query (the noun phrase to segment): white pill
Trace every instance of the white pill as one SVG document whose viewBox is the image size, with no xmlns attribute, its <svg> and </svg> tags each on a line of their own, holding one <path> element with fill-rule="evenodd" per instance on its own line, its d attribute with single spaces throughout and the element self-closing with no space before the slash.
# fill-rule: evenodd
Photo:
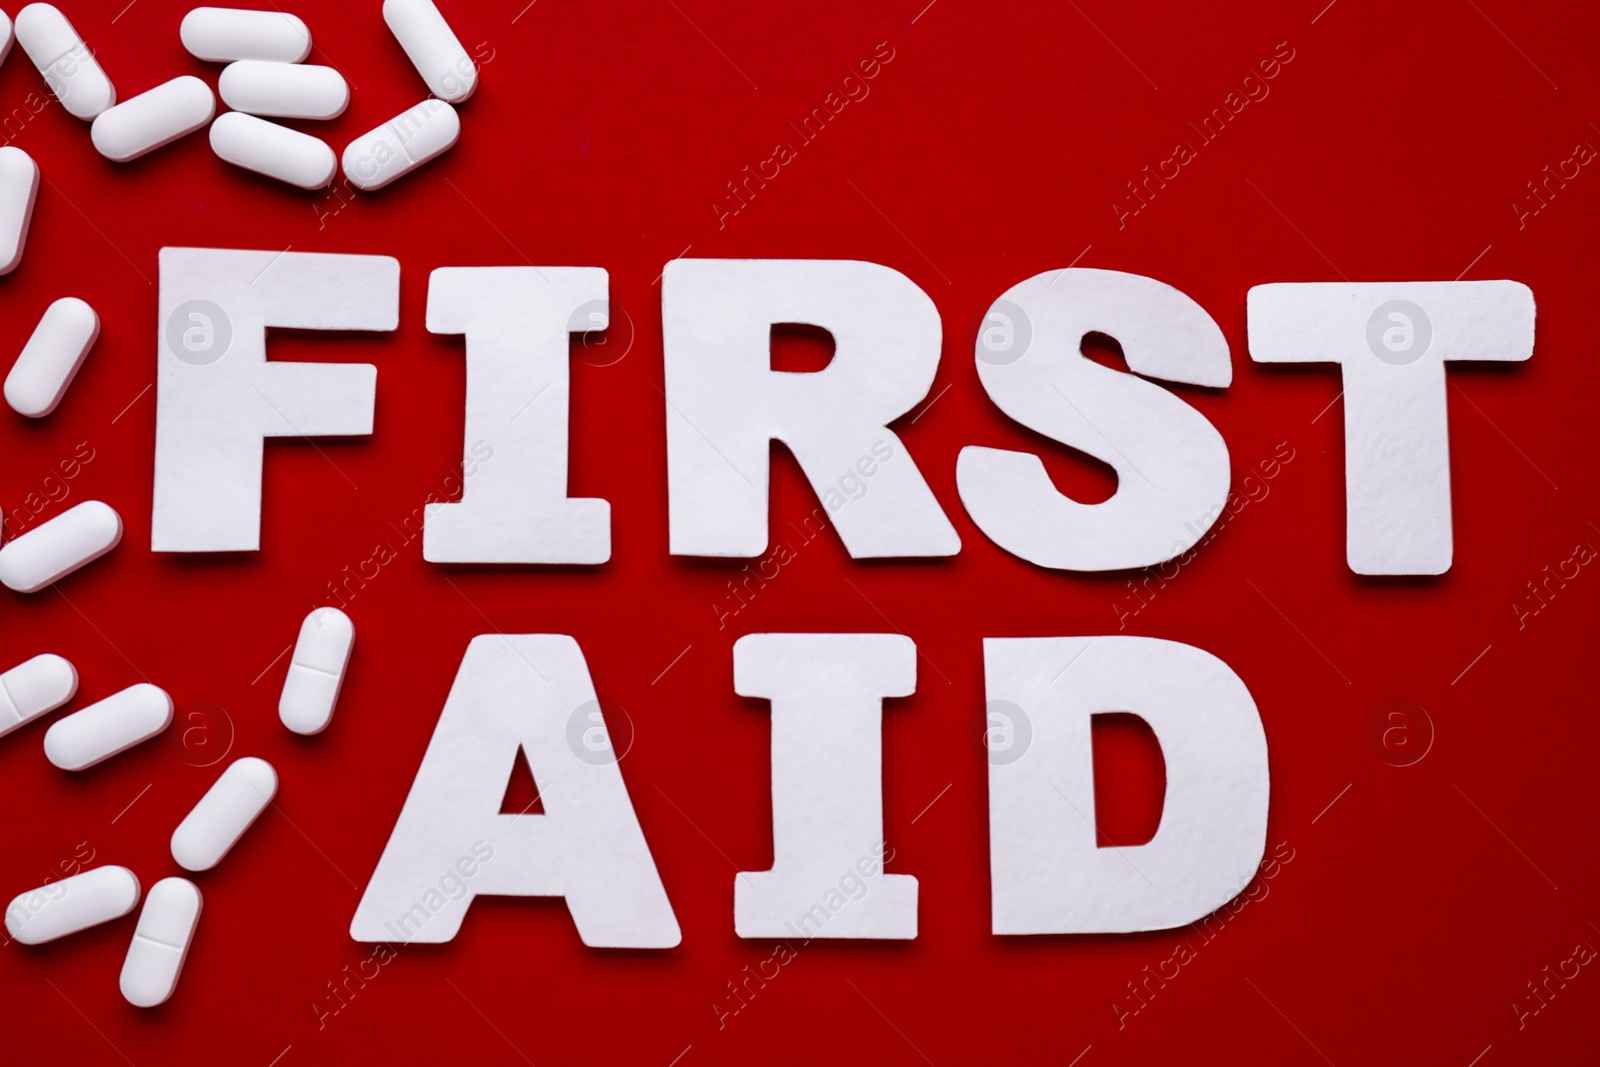
<svg viewBox="0 0 1600 1067">
<path fill-rule="evenodd" d="M 210 141 L 215 154 L 229 163 L 305 189 L 321 189 L 331 182 L 337 166 L 333 150 L 324 142 L 314 137 L 242 112 L 230 111 L 217 117 L 210 128 Z"/>
<path fill-rule="evenodd" d="M 339 72 L 330 67 L 254 60 L 244 60 L 227 65 L 219 78 L 219 93 L 226 104 L 234 110 L 261 116 L 324 120 L 334 119 L 345 111 L 350 97 L 347 83 Z"/>
<path fill-rule="evenodd" d="M 4 62 L 12 47 L 14 39 L 14 32 L 12 20 L 4 11 L 0 11 L 0 63 Z"/>
<path fill-rule="evenodd" d="M 477 78 L 476 66 L 432 0 L 384 0 L 383 16 L 392 33 L 433 94 L 441 99 L 454 103 L 465 102 L 476 90 Z"/>
<path fill-rule="evenodd" d="M 200 7 L 190 11 L 180 23 L 180 38 L 185 48 L 198 59 L 224 63 L 247 59 L 256 59 L 295 63 L 303 61 L 311 51 L 311 36 L 305 23 L 298 17 L 279 11 L 248 10 L 212 7 Z"/>
<path fill-rule="evenodd" d="M 94 868 L 18 895 L 7 908 L 5 922 L 8 934 L 22 944 L 42 944 L 120 917 L 131 912 L 139 900 L 140 884 L 134 873 L 125 867 L 110 865 Z"/>
<path fill-rule="evenodd" d="M 47 653 L 36 656 L 0 675 L 0 737 L 68 702 L 76 693 L 78 682 L 77 672 L 71 663 L 61 656 Z"/>
<path fill-rule="evenodd" d="M 120 517 L 109 505 L 99 501 L 85 501 L 0 547 L 0 583 L 15 592 L 32 593 L 47 586 L 107 553 L 119 543 L 123 532 Z"/>
<path fill-rule="evenodd" d="M 62 770 L 79 771 L 99 763 L 161 733 L 173 719 L 173 703 L 165 690 L 148 683 L 138 683 L 55 721 L 46 733 L 43 749 L 50 762 Z"/>
<path fill-rule="evenodd" d="M 451 148 L 459 138 L 460 122 L 455 109 L 441 100 L 429 99 L 409 109 L 394 119 L 352 141 L 343 152 L 343 168 L 346 178 L 362 190 L 375 190 L 389 184 Z"/>
<path fill-rule="evenodd" d="M 120 989 L 125 999 L 136 1007 L 154 1007 L 169 999 L 176 987 L 202 908 L 201 892 L 195 884 L 181 877 L 169 877 L 156 883 L 148 892 L 120 976 Z"/>
<path fill-rule="evenodd" d="M 283 724 L 292 731 L 304 735 L 314 735 L 325 729 L 331 720 L 354 639 L 354 624 L 341 610 L 331 607 L 322 607 L 311 612 L 302 622 L 289 669 L 280 697 L 279 712 Z"/>
<path fill-rule="evenodd" d="M 271 801 L 277 790 L 277 775 L 269 763 L 256 757 L 244 757 L 233 762 L 182 821 L 172 835 L 171 849 L 174 860 L 185 869 L 198 872 L 211 869 L 222 859 Z"/>
<path fill-rule="evenodd" d="M 54 301 L 47 309 L 15 362 L 4 383 L 4 394 L 7 402 L 16 413 L 35 418 L 49 415 L 57 406 L 98 336 L 100 329 L 98 316 L 86 302 L 73 296 Z"/>
<path fill-rule="evenodd" d="M 29 228 L 39 183 L 39 169 L 30 156 L 22 150 L 11 146 L 0 147 L 0 275 L 10 273 L 20 263 Z"/>
<path fill-rule="evenodd" d="M 105 157 L 117 162 L 129 161 L 174 141 L 205 126 L 215 114 L 215 99 L 209 87 L 199 78 L 186 75 L 170 80 L 105 111 L 95 118 L 91 128 L 91 139 L 96 149 Z"/>
<path fill-rule="evenodd" d="M 16 39 L 45 79 L 49 88 L 69 113 L 84 121 L 91 120 L 117 102 L 114 87 L 77 32 L 63 14 L 53 5 L 35 2 L 20 10 L 15 23 Z"/>
</svg>

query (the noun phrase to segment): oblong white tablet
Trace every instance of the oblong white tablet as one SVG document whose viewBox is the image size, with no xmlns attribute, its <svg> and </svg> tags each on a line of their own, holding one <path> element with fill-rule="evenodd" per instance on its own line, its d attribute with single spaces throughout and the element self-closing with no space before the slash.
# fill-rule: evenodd
<svg viewBox="0 0 1600 1067">
<path fill-rule="evenodd" d="M 64 770 L 74 771 L 86 769 L 163 732 L 173 719 L 173 703 L 165 690 L 148 683 L 138 683 L 60 719 L 51 725 L 44 738 L 45 754 L 51 763 Z"/>
<path fill-rule="evenodd" d="M 109 79 L 66 17 L 54 5 L 35 2 L 23 8 L 16 17 L 15 28 L 16 39 L 45 79 L 51 91 L 69 113 L 84 121 L 91 120 L 116 102 L 115 91 Z"/>
<path fill-rule="evenodd" d="M 4 383 L 4 396 L 10 407 L 20 414 L 34 418 L 46 416 L 54 411 L 101 331 L 98 316 L 86 302 L 75 297 L 57 299 L 47 309 L 15 362 Z"/>
<path fill-rule="evenodd" d="M 248 59 L 257 59 L 293 63 L 301 62 L 309 55 L 312 45 L 310 33 L 305 23 L 298 17 L 279 11 L 201 7 L 189 11 L 180 24 L 180 39 L 186 50 L 199 59 L 215 62 L 231 62 Z"/>
<path fill-rule="evenodd" d="M 392 33 L 433 94 L 441 99 L 454 103 L 464 102 L 474 93 L 477 83 L 476 66 L 432 0 L 384 0 L 383 16 Z"/>
<path fill-rule="evenodd" d="M 39 184 L 39 168 L 26 152 L 12 146 L 0 147 L 0 275 L 10 273 L 21 261 Z"/>
<path fill-rule="evenodd" d="M 198 872 L 211 869 L 220 861 L 272 800 L 277 788 L 277 775 L 270 764 L 260 758 L 244 757 L 233 762 L 182 821 L 172 835 L 171 849 L 174 860 L 185 869 Z"/>
<path fill-rule="evenodd" d="M 314 137 L 242 112 L 231 111 L 218 116 L 210 127 L 210 142 L 217 156 L 234 165 L 306 189 L 321 189 L 331 182 L 337 166 L 333 151 L 326 143 Z"/>
<path fill-rule="evenodd" d="M 232 109 L 260 116 L 329 120 L 341 115 L 348 105 L 350 97 L 348 86 L 342 75 L 332 67 L 253 60 L 243 60 L 228 65 L 222 72 L 219 81 L 219 92 L 224 102 Z"/>
<path fill-rule="evenodd" d="M 280 720 L 292 731 L 304 735 L 318 734 L 327 727 L 331 719 L 355 636 L 353 624 L 346 614 L 334 607 L 321 607 L 309 613 L 302 623 L 279 703 Z"/>
<path fill-rule="evenodd" d="M 34 657 L 0 675 L 0 737 L 68 702 L 75 695 L 78 684 L 78 675 L 73 665 L 62 656 L 46 653 Z"/>
<path fill-rule="evenodd" d="M 141 884 L 131 870 L 107 864 L 17 895 L 7 908 L 5 920 L 7 931 L 14 940 L 24 944 L 41 944 L 126 915 L 138 904 Z"/>
<path fill-rule="evenodd" d="M 193 882 L 180 877 L 170 877 L 157 882 L 148 892 L 120 975 L 120 989 L 127 1002 L 139 1007 L 154 1007 L 169 999 L 176 987 L 202 908 L 202 895 Z"/>
<path fill-rule="evenodd" d="M 4 11 L 0 11 L 0 63 L 4 62 L 12 47 L 14 39 L 13 21 Z"/>
<path fill-rule="evenodd" d="M 99 501 L 85 501 L 0 547 L 0 583 L 15 592 L 32 593 L 47 586 L 107 553 L 119 543 L 123 532 L 120 517 L 109 505 Z"/>
<path fill-rule="evenodd" d="M 460 130 L 459 117 L 454 108 L 444 101 L 431 98 L 411 108 L 379 127 L 353 140 L 344 150 L 342 164 L 346 178 L 360 189 L 375 190 L 392 182 L 446 151 L 458 141 Z"/>
<path fill-rule="evenodd" d="M 186 75 L 175 78 L 108 109 L 95 118 L 91 128 L 91 139 L 96 149 L 105 157 L 117 162 L 126 162 L 172 142 L 205 126 L 215 114 L 215 98 L 209 87 L 199 78 Z"/>
</svg>

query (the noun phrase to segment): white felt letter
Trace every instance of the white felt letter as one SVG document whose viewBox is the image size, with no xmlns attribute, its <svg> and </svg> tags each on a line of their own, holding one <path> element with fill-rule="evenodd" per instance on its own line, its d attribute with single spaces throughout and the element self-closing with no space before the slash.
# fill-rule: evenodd
<svg viewBox="0 0 1600 1067">
<path fill-rule="evenodd" d="M 1231 384 L 1230 352 L 1222 332 L 1206 311 L 1178 289 L 1147 277 L 1107 270 L 1081 268 L 1044 272 L 1011 288 L 992 306 L 979 333 L 976 348 L 980 381 L 998 408 L 1023 425 L 1112 465 L 1119 476 L 1116 494 L 1100 504 L 1082 504 L 1060 493 L 1035 454 L 975 446 L 963 448 L 956 463 L 959 497 L 976 524 L 1002 549 L 1040 566 L 1071 571 L 1102 571 L 1148 567 L 1179 555 L 1196 543 L 1222 512 L 1229 488 L 1229 455 L 1223 438 L 1203 415 L 1159 385 L 1097 364 L 1080 352 L 1086 334 L 1099 331 L 1119 341 L 1131 371 L 1168 381 L 1220 388 Z"/>
<path fill-rule="evenodd" d="M 1355 573 L 1374 575 L 1431 575 L 1446 572 L 1453 561 L 1453 545 L 1445 361 L 1524 361 L 1532 356 L 1536 303 L 1528 286 L 1509 280 L 1376 283 L 1278 283 L 1252 287 L 1247 298 L 1249 349 L 1256 362 L 1331 362 L 1341 364 L 1345 423 L 1348 564 Z"/>
<path fill-rule="evenodd" d="M 366 435 L 372 431 L 376 369 L 372 365 L 281 362 L 266 359 L 266 328 L 393 331 L 398 319 L 399 263 L 392 257 L 169 247 L 160 251 L 157 414 L 151 547 L 155 551 L 189 552 L 258 551 L 264 438 L 274 436 Z"/>
<path fill-rule="evenodd" d="M 604 728 L 592 682 L 579 644 L 567 635 L 494 635 L 477 636 L 470 643 L 399 819 L 351 923 L 352 938 L 369 942 L 444 942 L 452 939 L 477 895 L 563 896 L 585 945 L 624 948 L 668 948 L 680 943 L 679 927 L 638 822 L 618 766 L 608 747 L 592 744 L 593 730 Z M 528 758 L 545 814 L 499 813 L 518 749 Z"/>
<path fill-rule="evenodd" d="M 941 326 L 937 310 L 927 295 L 905 276 L 883 265 L 855 261 L 677 260 L 667 265 L 663 278 L 663 317 L 667 413 L 670 552 L 680 556 L 755 557 L 768 547 L 769 449 L 773 439 L 786 444 L 828 509 L 851 557 L 947 556 L 958 553 L 961 541 L 897 435 L 885 427 L 926 396 L 940 360 Z M 775 324 L 804 324 L 828 330 L 836 341 L 833 360 L 821 371 L 802 373 L 771 370 L 770 330 Z M 839 494 L 841 483 L 853 488 L 848 500 Z"/>
<path fill-rule="evenodd" d="M 475 563 L 601 564 L 610 557 L 610 504 L 602 499 L 567 497 L 569 400 L 569 333 L 604 329 L 608 323 L 608 276 L 604 269 L 576 267 L 480 267 L 437 269 L 430 277 L 426 328 L 436 334 L 466 334 L 467 383 L 465 433 L 467 454 L 491 454 L 464 483 L 461 502 L 430 505 L 425 520 L 423 555 L 431 562 Z"/>
<path fill-rule="evenodd" d="M 1264 852 L 1269 789 L 1266 740 L 1258 711 L 1242 680 L 1220 659 L 1188 644 L 1142 637 L 1108 636 L 1087 638 L 984 639 L 985 673 L 990 719 L 1001 713 L 1014 731 L 1004 759 L 991 750 L 989 784 L 993 933 L 998 934 L 1118 933 L 1172 928 L 1199 920 L 1237 895 L 1251 881 Z M 1149 843 L 1128 847 L 1097 847 L 1091 720 L 1097 713 L 1130 712 L 1144 719 L 1160 742 L 1166 770 L 1166 794 L 1158 831 Z"/>
<path fill-rule="evenodd" d="M 908 696 L 915 690 L 916 650 L 912 640 L 897 634 L 767 634 L 744 635 L 734 645 L 735 691 L 741 695 L 771 700 L 771 752 L 774 864 L 767 872 L 740 872 L 735 879 L 735 929 L 739 937 L 916 938 L 918 881 L 913 876 L 883 873 L 885 853 L 882 812 L 882 698 Z"/>
</svg>

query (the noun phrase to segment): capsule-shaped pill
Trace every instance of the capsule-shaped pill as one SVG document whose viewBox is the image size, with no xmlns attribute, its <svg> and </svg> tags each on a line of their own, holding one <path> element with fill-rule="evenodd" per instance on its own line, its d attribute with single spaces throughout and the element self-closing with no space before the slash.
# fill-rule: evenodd
<svg viewBox="0 0 1600 1067">
<path fill-rule="evenodd" d="M 120 976 L 120 989 L 125 999 L 136 1007 L 154 1007 L 169 999 L 176 987 L 202 907 L 202 895 L 193 882 L 180 877 L 169 877 L 154 884 L 147 894 Z"/>
<path fill-rule="evenodd" d="M 0 147 L 0 275 L 10 273 L 20 263 L 28 232 L 39 183 L 39 169 L 30 156 L 23 150 L 10 146 Z"/>
<path fill-rule="evenodd" d="M 77 692 L 78 674 L 70 662 L 58 655 L 46 653 L 34 657 L 0 675 L 0 737 L 68 702 Z"/>
<path fill-rule="evenodd" d="M 240 60 L 255 59 L 292 63 L 302 62 L 311 52 L 311 36 L 306 24 L 298 17 L 279 11 L 200 7 L 190 11 L 180 23 L 180 40 L 187 51 L 201 60 L 228 63 Z"/>
<path fill-rule="evenodd" d="M 325 729 L 330 722 L 353 644 L 354 626 L 346 614 L 334 607 L 321 607 L 308 614 L 301 625 L 279 704 L 280 719 L 287 728 L 302 735 L 314 735 Z"/>
<path fill-rule="evenodd" d="M 317 138 L 242 112 L 231 111 L 218 116 L 210 127 L 210 142 L 215 153 L 226 162 L 305 189 L 321 189 L 331 182 L 337 165 L 333 150 L 325 143 Z"/>
<path fill-rule="evenodd" d="M 277 774 L 269 763 L 256 757 L 243 757 L 230 765 L 182 821 L 172 835 L 171 849 L 174 860 L 185 869 L 198 872 L 211 869 L 222 859 L 271 801 L 277 790 Z"/>
<path fill-rule="evenodd" d="M 260 116 L 322 120 L 330 120 L 342 114 L 348 105 L 350 97 L 348 86 L 342 75 L 332 67 L 253 60 L 244 60 L 227 65 L 219 78 L 219 92 L 224 102 L 234 110 Z"/>
<path fill-rule="evenodd" d="M 454 103 L 463 103 L 474 93 L 477 83 L 476 66 L 432 0 L 384 0 L 383 16 L 390 30 L 432 93 L 439 98 Z"/>
<path fill-rule="evenodd" d="M 15 19 L 16 38 L 34 65 L 44 77 L 49 88 L 69 113 L 84 121 L 91 120 L 116 103 L 116 94 L 111 82 L 69 21 L 55 6 L 44 3 L 33 3 L 23 8 Z"/>
<path fill-rule="evenodd" d="M 163 732 L 173 719 L 173 704 L 167 692 L 152 684 L 138 683 L 60 719 L 51 725 L 44 738 L 44 751 L 50 762 L 63 770 L 76 771 L 86 769 Z"/>
<path fill-rule="evenodd" d="M 120 917 L 131 912 L 140 898 L 140 884 L 133 872 L 122 866 L 107 865 L 90 869 L 78 874 L 20 894 L 12 900 L 6 911 L 5 924 L 11 938 L 23 944 L 42 944 Z"/>
<path fill-rule="evenodd" d="M 361 190 L 376 190 L 394 181 L 451 148 L 459 138 L 460 128 L 459 116 L 452 106 L 440 100 L 430 98 L 379 127 L 353 140 L 343 152 L 343 168 L 346 178 Z"/>
<path fill-rule="evenodd" d="M 86 302 L 73 296 L 54 301 L 47 309 L 15 362 L 4 383 L 4 395 L 11 408 L 18 413 L 33 418 L 49 415 L 57 406 L 100 332 L 99 317 Z"/>
<path fill-rule="evenodd" d="M 12 20 L 4 11 L 0 11 L 0 63 L 4 62 L 12 47 L 14 39 L 14 30 Z"/>
<path fill-rule="evenodd" d="M 91 139 L 96 149 L 105 157 L 117 162 L 126 162 L 172 142 L 205 126 L 215 114 L 215 98 L 209 87 L 199 78 L 186 75 L 175 78 L 108 109 L 95 118 L 91 128 Z"/>
<path fill-rule="evenodd" d="M 32 593 L 47 586 L 107 553 L 119 543 L 122 535 L 121 519 L 114 509 L 101 501 L 85 501 L 0 547 L 0 583 L 15 592 Z"/>
</svg>

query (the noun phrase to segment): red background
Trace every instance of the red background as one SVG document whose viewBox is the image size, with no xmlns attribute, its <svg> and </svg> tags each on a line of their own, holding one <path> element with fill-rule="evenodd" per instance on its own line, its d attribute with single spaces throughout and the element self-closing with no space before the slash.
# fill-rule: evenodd
<svg viewBox="0 0 1600 1067">
<path fill-rule="evenodd" d="M 23 266 L 4 280 L 0 350 L 17 352 L 49 300 L 75 293 L 100 310 L 104 333 L 58 411 L 38 423 L 4 413 L 0 502 L 11 515 L 83 441 L 95 455 L 31 524 L 85 499 L 110 501 L 127 524 L 121 547 L 50 591 L 5 598 L 0 627 L 6 665 L 52 650 L 80 667 L 79 706 L 145 678 L 170 690 L 185 717 L 210 702 L 221 708 L 82 775 L 48 765 L 39 722 L 0 741 L 0 898 L 31 888 L 87 852 L 154 880 L 174 873 L 167 837 L 224 764 L 196 767 L 221 751 L 267 757 L 282 776 L 278 802 L 202 885 L 206 908 L 177 996 L 154 1012 L 129 1007 L 116 988 L 133 916 L 47 946 L 0 948 L 7 1062 L 536 1062 L 810 1062 L 844 1053 L 897 1062 L 1567 1063 L 1595 1050 L 1600 978 L 1585 968 L 1519 1028 L 1513 1003 L 1582 941 L 1600 947 L 1591 647 L 1600 583 L 1586 568 L 1520 629 L 1512 604 L 1581 542 L 1600 545 L 1591 443 L 1600 179 L 1586 168 L 1520 228 L 1511 203 L 1582 142 L 1600 146 L 1594 6 L 1505 3 L 1068 3 L 1043 10 L 950 0 L 864 5 L 455 1 L 441 5 L 484 68 L 453 152 L 388 189 L 340 203 L 231 170 L 196 135 L 127 166 L 97 157 L 83 126 L 54 105 L 5 131 L 45 173 Z M 1228 661 L 1255 694 L 1269 739 L 1273 789 L 1268 841 L 1294 856 L 1210 943 L 1192 932 L 1002 939 L 989 934 L 985 765 L 976 749 L 983 636 L 1110 634 L 1129 576 L 1052 574 L 1003 553 L 970 523 L 954 491 L 954 458 L 966 443 L 1042 449 L 1059 485 L 1090 500 L 1113 487 L 1104 470 L 1007 424 L 980 391 L 971 354 L 988 303 L 1018 280 L 1072 263 L 1144 273 L 1183 289 L 1217 318 L 1233 347 L 1235 382 L 1227 391 L 1179 390 L 1225 434 L 1236 481 L 1286 441 L 1296 457 L 1124 631 L 1191 642 Z M 903 270 L 937 301 L 947 340 L 931 409 L 896 426 L 964 540 L 950 561 L 851 562 L 833 532 L 811 543 L 722 630 L 714 609 L 739 565 L 668 556 L 658 274 L 685 247 L 692 256 L 861 258 Z M 586 950 L 559 900 L 480 900 L 454 943 L 406 948 L 340 1006 L 326 987 L 372 954 L 346 932 L 471 636 L 493 630 L 575 634 L 609 714 L 625 708 L 638 734 L 622 770 L 685 937 L 661 953 Z M 378 337 L 281 336 L 274 358 L 369 361 L 380 367 L 374 435 L 268 447 L 261 553 L 192 559 L 149 553 L 157 251 L 165 244 L 390 254 L 402 261 L 400 330 Z M 921 936 L 911 943 L 811 943 L 720 1030 L 713 1003 L 774 948 L 733 934 L 733 872 L 771 863 L 766 708 L 732 694 L 731 642 L 747 631 L 887 631 L 892 625 L 919 645 L 918 694 L 887 707 L 883 804 L 894 869 L 921 879 Z M 1285 280 L 1448 280 L 1461 276 L 1525 281 L 1540 305 L 1532 362 L 1449 369 L 1456 564 L 1437 579 L 1364 581 L 1344 565 L 1342 414 L 1335 368 L 1256 368 L 1244 347 L 1248 287 Z M 604 348 L 574 348 L 571 492 L 613 502 L 613 560 L 598 569 L 430 566 L 392 530 L 459 468 L 464 392 L 461 343 L 423 330 L 427 273 L 437 266 L 528 263 L 608 268 L 616 323 Z M 349 604 L 360 635 L 332 729 L 309 740 L 283 730 L 274 709 L 299 619 L 383 540 L 400 552 Z M 366 1 L 295 8 L 355 91 L 346 116 L 316 128 L 337 147 L 423 96 L 419 80 Z M 183 72 L 216 77 L 178 45 L 179 2 L 64 4 L 125 98 Z M 886 40 L 895 57 L 796 160 L 720 229 L 712 201 Z M 1126 841 L 1154 818 L 1156 768 L 1132 732 L 1106 738 L 1103 830 Z M 1373 712 L 1392 699 L 1424 707 L 1437 736 L 1420 763 L 1392 767 L 1367 737 Z M 1211 145 L 1189 130 L 1283 42 L 1295 56 Z M 1182 139 L 1200 155 L 1120 229 L 1111 202 Z M 1121 1026 L 1114 1006 L 1186 936 L 1198 956 Z M 817 505 L 796 465 L 776 456 L 774 534 Z M 0 102 L 12 109 L 44 86 L 18 49 L 0 71 Z"/>
</svg>

